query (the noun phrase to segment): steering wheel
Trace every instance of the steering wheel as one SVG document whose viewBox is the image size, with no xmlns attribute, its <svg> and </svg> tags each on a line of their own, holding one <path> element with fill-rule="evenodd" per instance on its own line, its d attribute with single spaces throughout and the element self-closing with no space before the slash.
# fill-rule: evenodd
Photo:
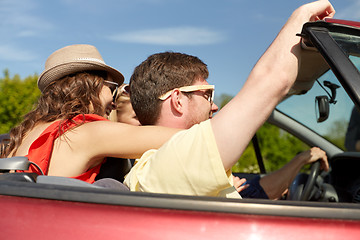
<svg viewBox="0 0 360 240">
<path fill-rule="evenodd" d="M 290 200 L 305 201 L 310 200 L 311 194 L 316 182 L 316 180 L 320 173 L 320 161 L 317 161 L 313 163 L 311 167 L 310 173 L 307 177 L 304 173 L 298 175 L 294 180 L 289 189 L 289 191 L 290 195 L 288 199 Z"/>
<path fill-rule="evenodd" d="M 301 201 L 305 201 L 310 200 L 310 197 L 312 189 L 313 189 L 316 182 L 317 177 L 319 176 L 320 170 L 320 161 L 317 161 L 312 164 L 310 173 L 306 182 L 305 186 L 301 195 L 300 194 L 300 199 Z"/>
</svg>

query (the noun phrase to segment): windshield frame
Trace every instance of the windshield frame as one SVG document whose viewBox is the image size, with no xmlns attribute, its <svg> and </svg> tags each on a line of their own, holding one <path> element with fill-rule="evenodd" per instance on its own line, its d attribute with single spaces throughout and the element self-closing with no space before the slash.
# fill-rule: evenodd
<svg viewBox="0 0 360 240">
<path fill-rule="evenodd" d="M 324 22 L 325 21 L 317 21 L 319 22 L 306 23 L 303 27 L 302 33 L 301 35 L 303 39 L 303 46 L 308 47 L 315 47 L 324 58 L 339 81 L 355 105 L 359 108 L 360 104 L 360 74 L 358 70 L 349 58 L 348 56 L 334 39 L 331 35 L 332 32 L 341 33 L 357 36 L 360 36 L 360 29 L 354 27 L 341 24 Z"/>
</svg>

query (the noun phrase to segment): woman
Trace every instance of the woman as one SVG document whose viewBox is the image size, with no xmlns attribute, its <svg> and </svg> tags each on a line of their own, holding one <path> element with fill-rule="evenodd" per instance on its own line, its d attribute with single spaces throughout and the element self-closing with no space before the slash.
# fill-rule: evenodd
<svg viewBox="0 0 360 240">
<path fill-rule="evenodd" d="M 178 130 L 158 127 L 142 127 L 108 121 L 106 118 L 114 107 L 112 94 L 116 92 L 118 86 L 123 83 L 124 78 L 122 74 L 112 67 L 106 65 L 97 49 L 90 45 L 71 45 L 58 50 L 49 56 L 45 64 L 45 69 L 38 79 L 38 86 L 42 93 L 39 99 L 37 107 L 26 115 L 22 123 L 10 131 L 10 142 L 2 153 L 2 157 L 27 156 L 33 164 L 29 171 L 47 175 L 70 177 L 93 183 L 106 157 L 129 158 L 138 158 L 146 151 L 153 148 L 158 148 Z M 127 136 L 125 141 L 119 140 L 119 136 Z"/>
<path fill-rule="evenodd" d="M 137 126 L 140 126 L 140 123 L 136 116 L 136 115 L 132 107 L 130 99 L 129 86 L 128 84 L 122 84 L 119 88 L 118 93 L 115 99 L 115 110 L 113 110 L 110 114 L 109 118 L 111 121 L 118 122 L 126 123 Z"/>
</svg>

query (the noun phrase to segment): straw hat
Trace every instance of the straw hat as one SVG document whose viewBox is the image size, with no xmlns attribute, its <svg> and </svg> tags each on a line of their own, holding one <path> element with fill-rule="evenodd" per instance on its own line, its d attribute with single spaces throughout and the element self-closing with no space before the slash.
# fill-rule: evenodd
<svg viewBox="0 0 360 240">
<path fill-rule="evenodd" d="M 67 75 L 72 74 L 78 72 L 89 70 L 102 70 L 107 72 L 112 78 L 112 80 L 116 82 L 120 85 L 123 83 L 124 79 L 123 75 L 115 69 L 107 65 L 103 60 L 98 50 L 94 46 L 90 45 L 82 44 L 74 45 L 67 46 L 56 51 L 49 56 L 45 63 L 45 69 L 39 77 L 38 82 L 38 86 L 42 93 L 46 87 L 52 82 L 57 80 Z"/>
</svg>

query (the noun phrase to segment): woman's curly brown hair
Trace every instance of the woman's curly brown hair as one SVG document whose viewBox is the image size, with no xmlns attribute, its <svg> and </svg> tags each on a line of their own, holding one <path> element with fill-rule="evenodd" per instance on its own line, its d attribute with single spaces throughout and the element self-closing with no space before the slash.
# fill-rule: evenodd
<svg viewBox="0 0 360 240">
<path fill-rule="evenodd" d="M 107 73 L 102 71 L 86 71 L 66 76 L 49 84 L 38 99 L 38 102 L 35 108 L 24 116 L 24 120 L 10 131 L 10 141 L 7 145 L 2 144 L 1 151 L 1 157 L 8 157 L 10 153 L 16 153 L 17 150 L 26 134 L 40 122 L 51 122 L 57 120 L 70 120 L 75 116 L 81 114 L 96 114 L 103 116 L 105 112 L 99 97 L 104 81 L 107 77 Z"/>
</svg>

